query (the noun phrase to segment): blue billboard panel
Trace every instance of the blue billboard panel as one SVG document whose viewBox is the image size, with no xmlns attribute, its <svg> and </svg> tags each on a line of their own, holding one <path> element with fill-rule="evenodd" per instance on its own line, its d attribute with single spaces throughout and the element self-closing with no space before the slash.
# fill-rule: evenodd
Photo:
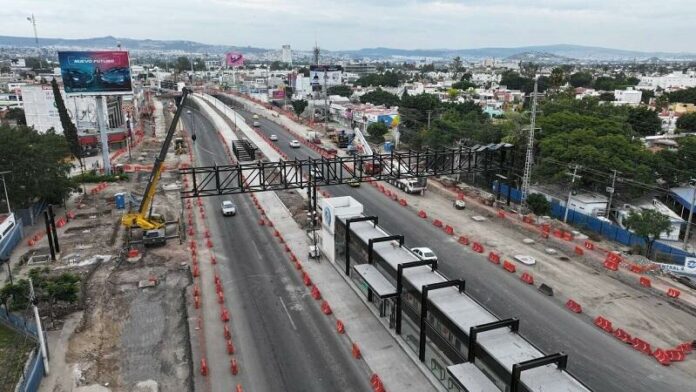
<svg viewBox="0 0 696 392">
<path fill-rule="evenodd" d="M 132 94 L 132 88 L 131 75 L 128 52 L 122 51 L 67 51 L 58 53 L 60 66 L 65 92 L 69 94 L 92 95 L 123 94 Z"/>
</svg>

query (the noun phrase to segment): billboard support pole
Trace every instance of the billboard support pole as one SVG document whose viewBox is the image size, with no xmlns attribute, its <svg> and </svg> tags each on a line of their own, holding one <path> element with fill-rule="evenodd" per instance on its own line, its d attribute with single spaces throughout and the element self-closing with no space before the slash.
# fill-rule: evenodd
<svg viewBox="0 0 696 392">
<path fill-rule="evenodd" d="M 108 138 L 106 126 L 104 119 L 105 114 L 103 109 L 104 103 L 104 95 L 96 95 L 96 107 L 97 123 L 99 131 L 100 137 L 100 141 L 102 148 L 102 155 L 104 171 L 104 175 L 111 175 L 111 164 L 109 158 L 109 153 Z"/>
</svg>

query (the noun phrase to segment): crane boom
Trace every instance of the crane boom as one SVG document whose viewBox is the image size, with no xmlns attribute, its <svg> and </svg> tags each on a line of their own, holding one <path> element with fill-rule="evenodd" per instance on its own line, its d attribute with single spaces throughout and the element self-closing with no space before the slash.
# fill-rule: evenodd
<svg viewBox="0 0 696 392">
<path fill-rule="evenodd" d="M 152 219 L 149 210 L 152 205 L 161 174 L 164 161 L 176 130 L 176 126 L 183 110 L 185 102 L 190 90 L 186 88 L 183 88 L 181 100 L 170 125 L 163 143 L 159 154 L 156 158 L 145 190 L 144 195 L 137 212 L 129 212 L 122 217 L 122 222 L 125 226 L 132 227 L 139 227 L 145 230 L 155 230 L 164 226 L 164 222 L 159 220 Z"/>
</svg>

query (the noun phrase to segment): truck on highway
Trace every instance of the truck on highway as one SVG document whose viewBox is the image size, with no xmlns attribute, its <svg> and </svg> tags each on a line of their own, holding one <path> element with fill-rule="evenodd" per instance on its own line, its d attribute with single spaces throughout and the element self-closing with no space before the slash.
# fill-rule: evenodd
<svg viewBox="0 0 696 392">
<path fill-rule="evenodd" d="M 409 177 L 409 169 L 396 162 L 393 161 L 391 171 L 388 171 L 388 167 L 384 170 L 393 173 L 399 173 L 402 178 L 393 178 L 387 181 L 389 183 L 403 191 L 410 194 L 423 194 L 427 188 L 427 177 Z"/>
</svg>

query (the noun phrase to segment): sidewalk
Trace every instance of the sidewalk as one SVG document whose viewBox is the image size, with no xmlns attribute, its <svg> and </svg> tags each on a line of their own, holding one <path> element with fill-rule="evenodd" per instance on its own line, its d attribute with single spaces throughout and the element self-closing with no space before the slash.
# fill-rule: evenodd
<svg viewBox="0 0 696 392">
<path fill-rule="evenodd" d="M 336 268 L 325 260 L 318 262 L 308 259 L 308 239 L 304 232 L 292 218 L 290 213 L 274 192 L 262 192 L 257 197 L 267 215 L 286 242 L 312 280 L 320 290 L 322 298 L 328 302 L 336 318 L 344 323 L 346 333 L 351 341 L 359 347 L 365 361 L 373 373 L 378 374 L 388 391 L 423 391 L 444 390 L 430 372 L 418 365 L 418 358 L 406 347 L 404 342 L 399 341 L 354 291 Z"/>
</svg>

